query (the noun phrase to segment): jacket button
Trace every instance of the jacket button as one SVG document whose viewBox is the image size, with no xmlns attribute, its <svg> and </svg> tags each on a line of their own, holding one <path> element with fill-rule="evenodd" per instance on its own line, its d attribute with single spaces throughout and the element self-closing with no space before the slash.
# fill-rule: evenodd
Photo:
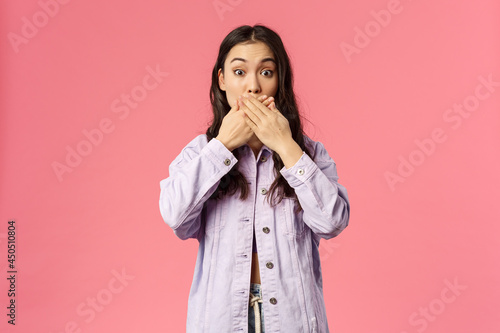
<svg viewBox="0 0 500 333">
<path fill-rule="evenodd" d="M 267 157 L 263 156 L 261 156 L 261 160 L 260 158 L 261 162 L 266 162 L 267 161 Z"/>
<path fill-rule="evenodd" d="M 262 187 L 260 191 L 261 193 L 261 194 L 265 195 L 267 193 L 267 189 L 263 188 Z"/>
<path fill-rule="evenodd" d="M 228 166 L 231 164 L 231 160 L 227 158 L 224 160 L 224 164 Z"/>
<path fill-rule="evenodd" d="M 297 172 L 299 175 L 303 175 L 304 174 L 304 170 L 300 168 L 297 170 Z"/>
<path fill-rule="evenodd" d="M 268 269 L 272 269 L 274 266 L 272 262 L 268 262 L 267 261 L 266 266 Z"/>
<path fill-rule="evenodd" d="M 274 298 L 270 298 L 270 300 L 269 300 L 271 304 L 275 305 L 276 303 L 277 305 L 277 301 L 276 298 L 272 297 Z"/>
<path fill-rule="evenodd" d="M 271 230 L 267 227 L 264 227 L 263 230 L 264 233 L 268 234 L 270 231 Z"/>
</svg>

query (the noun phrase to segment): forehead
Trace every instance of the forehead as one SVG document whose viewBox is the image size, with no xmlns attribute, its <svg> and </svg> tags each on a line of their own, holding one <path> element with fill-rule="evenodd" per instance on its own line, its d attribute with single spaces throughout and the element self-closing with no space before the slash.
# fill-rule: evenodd
<svg viewBox="0 0 500 333">
<path fill-rule="evenodd" d="M 273 53 L 269 47 L 264 43 L 260 42 L 246 44 L 240 43 L 234 46 L 230 51 L 226 59 L 226 63 L 229 64 L 233 61 L 234 58 L 240 58 L 245 59 L 247 63 L 259 63 L 262 59 L 267 58 L 271 58 L 275 59 Z M 236 62 L 240 64 L 242 61 L 234 61 Z"/>
</svg>

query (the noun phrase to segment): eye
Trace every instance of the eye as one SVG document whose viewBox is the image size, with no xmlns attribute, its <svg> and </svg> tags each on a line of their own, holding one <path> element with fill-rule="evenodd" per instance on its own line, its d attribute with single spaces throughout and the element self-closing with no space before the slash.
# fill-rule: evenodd
<svg viewBox="0 0 500 333">
<path fill-rule="evenodd" d="M 266 75 L 264 76 L 272 76 L 273 75 L 273 71 L 271 70 L 265 70 L 261 73 L 267 72 L 270 74 Z"/>
<path fill-rule="evenodd" d="M 242 73 L 244 72 L 240 69 L 237 69 L 233 71 L 237 76 L 242 75 L 237 73 L 238 72 L 242 72 Z"/>
</svg>

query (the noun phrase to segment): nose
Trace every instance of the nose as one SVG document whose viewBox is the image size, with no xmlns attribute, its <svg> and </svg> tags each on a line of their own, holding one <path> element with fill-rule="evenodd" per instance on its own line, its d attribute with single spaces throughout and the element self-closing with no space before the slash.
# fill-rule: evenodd
<svg viewBox="0 0 500 333">
<path fill-rule="evenodd" d="M 247 92 L 250 93 L 257 94 L 261 92 L 261 89 L 259 81 L 257 77 L 252 75 L 248 75 L 250 76 L 247 76 L 248 80 L 247 88 Z"/>
</svg>

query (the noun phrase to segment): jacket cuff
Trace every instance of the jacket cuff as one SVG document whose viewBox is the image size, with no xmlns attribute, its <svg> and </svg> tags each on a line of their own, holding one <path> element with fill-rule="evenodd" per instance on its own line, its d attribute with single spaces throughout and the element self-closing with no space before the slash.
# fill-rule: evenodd
<svg viewBox="0 0 500 333">
<path fill-rule="evenodd" d="M 291 187 L 295 187 L 305 182 L 316 173 L 319 169 L 315 162 L 304 152 L 300 158 L 293 166 L 288 169 L 284 166 L 280 171 L 282 175 L 287 181 Z"/>
<path fill-rule="evenodd" d="M 226 148 L 222 142 L 215 138 L 212 138 L 202 150 L 201 153 L 206 155 L 220 170 L 225 170 L 227 173 L 238 161 L 238 160 L 229 149 Z"/>
</svg>

